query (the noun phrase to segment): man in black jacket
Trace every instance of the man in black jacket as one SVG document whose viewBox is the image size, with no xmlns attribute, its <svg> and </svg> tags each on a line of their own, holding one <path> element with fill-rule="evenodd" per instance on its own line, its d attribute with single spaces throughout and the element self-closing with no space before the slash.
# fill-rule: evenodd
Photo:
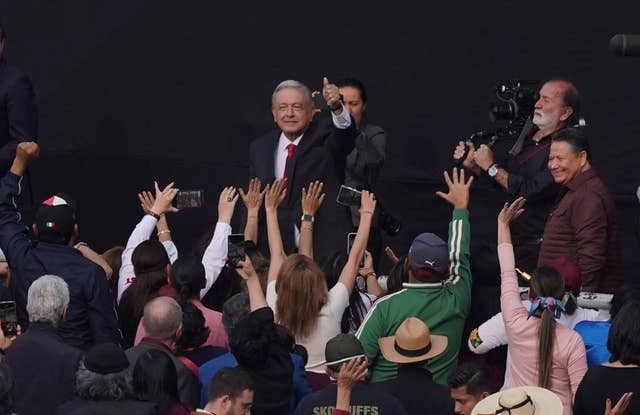
<svg viewBox="0 0 640 415">
<path fill-rule="evenodd" d="M 453 406 L 447 387 L 435 383 L 431 374 L 425 367 L 428 360 L 442 353 L 447 348 L 448 340 L 446 336 L 431 335 L 428 326 L 420 319 L 413 317 L 408 317 L 399 327 L 394 336 L 385 337 L 378 340 L 382 354 L 389 361 L 399 364 L 397 378 L 372 384 L 373 388 L 378 388 L 398 398 L 409 415 L 417 414 L 424 415 L 453 415 Z"/>
<path fill-rule="evenodd" d="M 61 277 L 69 286 L 70 299 L 66 319 L 58 329 L 58 333 L 69 345 L 85 350 L 98 343 L 111 342 L 120 343 L 121 337 L 116 317 L 113 301 L 103 268 L 83 257 L 79 250 L 72 247 L 78 232 L 78 228 L 75 219 L 75 209 L 69 197 L 63 195 L 53 196 L 43 202 L 36 212 L 36 221 L 33 228 L 38 240 L 33 242 L 29 237 L 26 226 L 20 224 L 21 214 L 14 203 L 22 188 L 23 175 L 30 161 L 38 157 L 39 147 L 35 142 L 24 142 L 17 146 L 16 155 L 10 170 L 0 181 L 0 247 L 5 254 L 11 270 L 13 289 L 17 307 L 19 321 L 23 328 L 28 326 L 26 310 L 27 292 L 32 282 L 42 275 L 51 274 Z"/>
<path fill-rule="evenodd" d="M 278 211 L 280 228 L 286 253 L 296 251 L 298 235 L 302 220 L 313 225 L 314 218 L 302 218 L 300 190 L 316 180 L 323 181 L 326 194 L 326 200 L 315 215 L 322 224 L 314 233 L 314 245 L 316 256 L 321 259 L 345 244 L 346 235 L 351 229 L 348 209 L 335 202 L 340 185 L 344 182 L 345 160 L 354 147 L 354 141 L 357 131 L 348 111 L 341 102 L 338 87 L 324 78 L 323 95 L 331 113 L 331 121 L 323 119 L 313 120 L 314 110 L 310 91 L 304 84 L 293 80 L 282 81 L 276 88 L 272 96 L 272 114 L 279 129 L 272 131 L 252 142 L 250 148 L 250 175 L 261 179 L 262 183 L 271 183 L 275 179 L 287 178 L 287 194 Z M 267 247 L 264 238 L 258 242 L 261 249 Z"/>
<path fill-rule="evenodd" d="M 29 288 L 27 308 L 31 324 L 24 334 L 20 335 L 9 348 L 6 353 L 6 361 L 15 377 L 15 410 L 22 415 L 52 413 L 57 406 L 73 397 L 76 372 L 82 351 L 66 344 L 56 331 L 67 312 L 70 299 L 67 285 L 61 278 L 51 275 L 46 275 L 37 279 Z"/>
</svg>

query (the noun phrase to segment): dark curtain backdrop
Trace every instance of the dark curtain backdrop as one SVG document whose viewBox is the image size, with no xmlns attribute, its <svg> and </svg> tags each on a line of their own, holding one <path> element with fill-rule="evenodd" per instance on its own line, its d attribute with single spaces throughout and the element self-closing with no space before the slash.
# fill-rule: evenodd
<svg viewBox="0 0 640 415">
<path fill-rule="evenodd" d="M 450 209 L 433 195 L 442 185 L 442 170 L 447 167 L 456 140 L 488 126 L 487 107 L 497 81 L 512 79 L 543 79 L 557 74 L 572 78 L 582 93 L 596 168 L 607 184 L 618 206 L 627 279 L 637 280 L 638 248 L 635 232 L 639 210 L 635 190 L 640 183 L 637 160 L 640 153 L 638 107 L 640 87 L 640 58 L 617 58 L 608 51 L 608 40 L 615 33 L 640 33 L 640 2 L 506 2 L 328 2 L 100 1 L 1 0 L 0 16 L 7 30 L 6 58 L 29 73 L 36 89 L 40 111 L 41 159 L 32 167 L 35 195 L 39 200 L 56 191 L 68 191 L 78 199 L 81 237 L 99 250 L 124 242 L 141 215 L 136 194 L 154 181 L 175 180 L 181 188 L 205 188 L 207 209 L 190 211 L 171 218 L 173 234 L 182 252 L 190 250 L 195 240 L 215 223 L 217 195 L 224 185 L 246 184 L 248 142 L 272 127 L 270 95 L 277 82 L 293 77 L 319 89 L 323 75 L 332 80 L 349 74 L 364 80 L 370 93 L 369 120 L 384 127 L 388 135 L 387 159 L 378 193 L 388 208 L 404 222 L 403 232 L 388 242 L 402 253 L 417 233 L 429 230 L 445 235 Z M 475 237 L 492 237 L 501 192 L 480 186 L 474 190 L 472 209 Z"/>
</svg>

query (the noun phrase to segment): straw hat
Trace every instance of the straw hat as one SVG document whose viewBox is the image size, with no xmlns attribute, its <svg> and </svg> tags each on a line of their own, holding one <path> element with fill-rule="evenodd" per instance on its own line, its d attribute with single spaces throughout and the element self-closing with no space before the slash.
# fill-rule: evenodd
<svg viewBox="0 0 640 415">
<path fill-rule="evenodd" d="M 413 317 L 409 317 L 403 321 L 397 330 L 395 336 L 385 337 L 378 340 L 382 354 L 388 361 L 396 363 L 408 363 L 424 361 L 440 354 L 446 349 L 448 342 L 447 336 L 431 335 L 428 326 L 420 319 Z"/>
<path fill-rule="evenodd" d="M 553 392 L 543 388 L 530 386 L 507 389 L 491 395 L 479 402 L 472 410 L 472 415 L 563 415 L 563 406 L 559 397 Z"/>
</svg>

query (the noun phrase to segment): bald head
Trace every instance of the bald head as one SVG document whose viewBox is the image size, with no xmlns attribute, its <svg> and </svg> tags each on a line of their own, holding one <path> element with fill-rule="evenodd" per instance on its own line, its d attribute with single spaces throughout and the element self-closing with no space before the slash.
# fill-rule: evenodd
<svg viewBox="0 0 640 415">
<path fill-rule="evenodd" d="M 182 323 L 182 310 L 178 303 L 171 297 L 162 296 L 153 299 L 147 303 L 144 309 L 143 320 L 143 325 L 148 337 L 159 340 L 165 340 L 173 337 Z"/>
</svg>

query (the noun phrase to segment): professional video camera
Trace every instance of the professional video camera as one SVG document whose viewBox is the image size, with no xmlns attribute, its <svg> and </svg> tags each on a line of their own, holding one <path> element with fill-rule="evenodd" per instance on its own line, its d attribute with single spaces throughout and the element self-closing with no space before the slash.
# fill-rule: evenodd
<svg viewBox="0 0 640 415">
<path fill-rule="evenodd" d="M 498 139 L 514 137 L 520 134 L 528 120 L 532 116 L 535 104 L 539 97 L 538 90 L 539 82 L 532 80 L 513 80 L 500 83 L 495 86 L 495 95 L 499 102 L 489 102 L 489 121 L 496 126 L 493 130 L 487 130 L 479 131 L 470 135 L 467 139 L 468 142 L 472 142 L 477 149 L 482 143 L 492 147 Z M 459 159 L 454 159 L 454 165 L 460 165 L 467 156 L 468 150 L 466 150 L 463 156 Z"/>
<path fill-rule="evenodd" d="M 527 119 L 533 114 L 535 104 L 539 97 L 538 92 L 538 88 L 539 82 L 530 80 L 513 80 L 501 83 L 495 86 L 495 95 L 498 101 L 489 103 L 489 119 L 491 123 L 496 125 L 495 131 L 482 131 L 472 134 L 468 139 L 476 144 L 484 144 L 493 145 L 497 139 L 515 136 L 519 134 L 525 124 Z"/>
</svg>

